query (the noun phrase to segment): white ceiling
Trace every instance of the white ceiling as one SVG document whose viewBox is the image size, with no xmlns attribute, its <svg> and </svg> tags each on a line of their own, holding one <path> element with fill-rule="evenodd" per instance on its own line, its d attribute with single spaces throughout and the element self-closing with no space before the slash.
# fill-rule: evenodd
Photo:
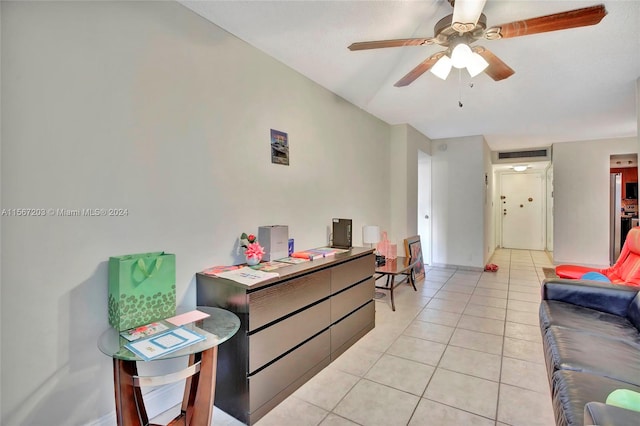
<svg viewBox="0 0 640 426">
<path fill-rule="evenodd" d="M 483 73 L 473 79 L 463 70 L 461 78 L 455 69 L 445 82 L 427 72 L 407 87 L 397 88 L 393 84 L 430 55 L 443 49 L 436 45 L 379 49 L 351 52 L 347 48 L 352 42 L 415 37 L 432 37 L 435 23 L 453 11 L 447 0 L 403 1 L 224 1 L 201 0 L 180 2 L 217 25 L 370 113 L 391 124 L 408 123 L 431 139 L 477 135 L 484 135 L 492 150 L 531 148 L 559 142 L 636 136 L 638 127 L 636 109 L 636 81 L 640 76 L 640 0 L 599 1 L 556 1 L 488 0 L 484 9 L 488 27 L 515 21 L 604 3 L 609 14 L 597 25 L 509 39 L 477 42 L 491 51 L 516 71 L 510 78 L 496 82 Z"/>
</svg>

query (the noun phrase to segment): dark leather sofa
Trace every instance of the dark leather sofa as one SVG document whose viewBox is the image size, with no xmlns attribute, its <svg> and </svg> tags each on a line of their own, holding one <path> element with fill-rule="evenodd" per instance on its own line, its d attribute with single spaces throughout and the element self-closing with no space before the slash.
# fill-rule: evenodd
<svg viewBox="0 0 640 426">
<path fill-rule="evenodd" d="M 640 412 L 604 404 L 609 394 L 617 389 L 627 389 L 640 393 L 640 287 L 622 286 L 596 282 L 554 278 L 543 281 L 542 298 L 539 314 L 547 370 L 556 422 L 557 426 L 572 425 L 581 426 L 586 425 L 615 426 L 640 425 Z"/>
</svg>

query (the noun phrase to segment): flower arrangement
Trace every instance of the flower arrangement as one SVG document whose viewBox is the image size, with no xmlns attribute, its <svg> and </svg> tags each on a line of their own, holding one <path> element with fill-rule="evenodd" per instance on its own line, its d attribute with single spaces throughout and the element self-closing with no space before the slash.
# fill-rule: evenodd
<svg viewBox="0 0 640 426">
<path fill-rule="evenodd" d="M 257 264 L 261 261 L 263 256 L 265 253 L 264 248 L 260 246 L 255 235 L 251 234 L 242 233 L 240 240 L 240 245 L 246 249 L 244 253 L 248 264 L 253 265 Z"/>
</svg>

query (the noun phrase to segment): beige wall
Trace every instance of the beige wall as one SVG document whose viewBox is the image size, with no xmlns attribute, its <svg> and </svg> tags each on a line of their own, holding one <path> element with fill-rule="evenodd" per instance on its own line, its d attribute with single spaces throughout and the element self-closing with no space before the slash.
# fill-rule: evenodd
<svg viewBox="0 0 640 426">
<path fill-rule="evenodd" d="M 492 218 L 486 216 L 488 209 L 485 204 L 485 173 L 491 174 L 489 154 L 487 145 L 482 136 L 432 140 L 432 198 L 433 264 L 457 266 L 477 269 L 481 269 L 485 263 L 487 244 L 491 239 L 490 235 L 493 231 Z"/>
<path fill-rule="evenodd" d="M 389 184 L 391 196 L 389 238 L 392 244 L 397 244 L 399 255 L 404 255 L 404 239 L 417 234 L 418 186 L 417 178 L 418 174 L 418 150 L 430 154 L 431 150 L 431 141 L 411 126 L 403 124 L 391 126 L 391 139 L 389 155 L 390 159 L 391 177 Z"/>
<path fill-rule="evenodd" d="M 107 264 L 108 256 L 162 250 L 177 254 L 177 303 L 187 307 L 195 305 L 194 273 L 214 264 L 232 264 L 242 259 L 234 247 L 241 232 L 255 232 L 260 225 L 287 224 L 298 249 L 326 245 L 332 216 L 354 219 L 354 244 L 361 245 L 361 225 L 371 222 L 388 228 L 390 199 L 389 126 L 173 2 L 1 2 L 1 6 L 2 42 L 2 149 L 1 180 L 2 208 L 125 208 L 129 213 L 122 217 L 2 217 L 2 304 L 1 308 L 2 425 L 84 424 L 111 417 L 114 408 L 111 360 L 98 351 L 95 340 L 107 327 Z M 271 127 L 290 134 L 290 167 L 270 163 L 269 134 Z"/>
<path fill-rule="evenodd" d="M 609 265 L 609 184 L 610 156 L 616 154 L 625 154 L 637 152 L 638 147 L 637 138 L 624 138 L 620 139 L 568 142 L 553 145 L 553 204 L 554 208 L 553 221 L 553 251 L 554 263 L 569 263 L 604 267 Z"/>
</svg>

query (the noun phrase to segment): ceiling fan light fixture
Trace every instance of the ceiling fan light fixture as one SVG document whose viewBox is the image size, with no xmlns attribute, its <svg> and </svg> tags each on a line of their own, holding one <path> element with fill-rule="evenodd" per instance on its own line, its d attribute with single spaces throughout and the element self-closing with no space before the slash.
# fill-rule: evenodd
<svg viewBox="0 0 640 426">
<path fill-rule="evenodd" d="M 470 48 L 466 43 L 463 42 L 456 45 L 453 49 L 451 55 L 452 66 L 459 69 L 465 68 L 468 64 L 473 53 Z"/>
<path fill-rule="evenodd" d="M 452 65 L 452 61 L 447 55 L 443 55 L 434 65 L 430 70 L 434 75 L 443 80 L 446 80 L 450 72 Z"/>
<path fill-rule="evenodd" d="M 486 0 L 456 0 L 453 2 L 454 10 L 452 21 L 452 26 L 454 30 L 461 32 L 471 31 L 476 25 L 485 5 Z"/>
<path fill-rule="evenodd" d="M 487 68 L 489 64 L 482 56 L 475 52 L 470 55 L 467 65 L 467 69 L 471 77 L 475 77 L 482 72 Z"/>
</svg>

